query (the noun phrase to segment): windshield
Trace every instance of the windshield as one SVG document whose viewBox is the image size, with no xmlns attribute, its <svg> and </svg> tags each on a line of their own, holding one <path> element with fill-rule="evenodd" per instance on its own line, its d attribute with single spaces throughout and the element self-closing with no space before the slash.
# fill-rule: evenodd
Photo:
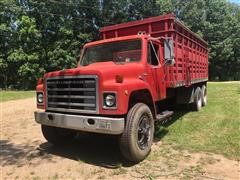
<svg viewBox="0 0 240 180">
<path fill-rule="evenodd" d="M 80 61 L 80 65 L 82 66 L 86 66 L 93 63 L 103 62 L 112 61 L 116 63 L 123 63 L 140 61 L 141 59 L 141 40 L 130 40 L 126 41 L 122 41 L 106 43 L 87 48 L 85 49 L 82 57 Z"/>
</svg>

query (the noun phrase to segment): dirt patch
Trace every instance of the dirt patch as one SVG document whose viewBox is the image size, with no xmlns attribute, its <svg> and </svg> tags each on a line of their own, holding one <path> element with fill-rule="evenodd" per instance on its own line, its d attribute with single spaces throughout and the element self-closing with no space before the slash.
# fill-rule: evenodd
<svg viewBox="0 0 240 180">
<path fill-rule="evenodd" d="M 121 156 L 117 144 L 116 138 L 102 135 L 81 135 L 72 143 L 66 146 L 60 147 L 55 147 L 45 141 L 41 133 L 39 124 L 35 123 L 33 113 L 36 109 L 35 98 L 13 101 L 0 103 L 1 112 L 0 110 L 1 126 L 0 133 L 1 137 L 0 141 L 1 149 L 0 159 L 1 167 L 1 179 L 94 179 L 111 179 L 115 178 L 120 179 L 240 179 L 239 161 L 230 160 L 222 156 L 208 153 L 191 153 L 187 151 L 174 150 L 171 146 L 164 145 L 161 140 L 154 143 L 150 156 L 144 161 L 136 165 L 126 162 Z"/>
</svg>

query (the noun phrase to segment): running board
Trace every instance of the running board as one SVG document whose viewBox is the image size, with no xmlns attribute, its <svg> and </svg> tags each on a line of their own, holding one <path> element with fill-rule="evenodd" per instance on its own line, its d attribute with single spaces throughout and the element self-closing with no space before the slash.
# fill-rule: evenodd
<svg viewBox="0 0 240 180">
<path fill-rule="evenodd" d="M 169 111 L 168 110 L 164 111 L 159 114 L 157 114 L 156 119 L 156 121 L 165 123 L 168 119 L 170 119 L 173 114 L 173 111 Z"/>
</svg>

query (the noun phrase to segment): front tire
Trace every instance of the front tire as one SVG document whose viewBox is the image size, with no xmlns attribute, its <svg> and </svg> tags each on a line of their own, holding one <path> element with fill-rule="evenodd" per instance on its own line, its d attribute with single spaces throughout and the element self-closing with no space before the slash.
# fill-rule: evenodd
<svg viewBox="0 0 240 180">
<path fill-rule="evenodd" d="M 123 156 L 128 160 L 136 163 L 141 161 L 146 158 L 146 156 L 150 153 L 153 140 L 154 128 L 154 122 L 153 117 L 151 111 L 148 106 L 142 103 L 137 103 L 130 109 L 127 115 L 126 122 L 125 130 L 124 131 L 120 138 L 119 145 L 120 143 L 120 149 Z"/>
<path fill-rule="evenodd" d="M 61 128 L 49 126 L 43 125 L 41 125 L 42 133 L 46 140 L 52 144 L 55 145 L 61 145 L 66 144 L 73 140 L 76 135 L 76 132 L 73 130 Z"/>
</svg>

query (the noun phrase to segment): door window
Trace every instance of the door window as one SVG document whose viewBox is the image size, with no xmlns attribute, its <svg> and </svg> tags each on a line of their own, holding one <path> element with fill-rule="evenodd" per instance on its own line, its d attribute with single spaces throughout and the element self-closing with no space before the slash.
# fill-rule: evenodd
<svg viewBox="0 0 240 180">
<path fill-rule="evenodd" d="M 148 46 L 148 62 L 150 65 L 157 66 L 159 65 L 159 45 L 155 44 L 151 42 L 150 42 Z"/>
</svg>

